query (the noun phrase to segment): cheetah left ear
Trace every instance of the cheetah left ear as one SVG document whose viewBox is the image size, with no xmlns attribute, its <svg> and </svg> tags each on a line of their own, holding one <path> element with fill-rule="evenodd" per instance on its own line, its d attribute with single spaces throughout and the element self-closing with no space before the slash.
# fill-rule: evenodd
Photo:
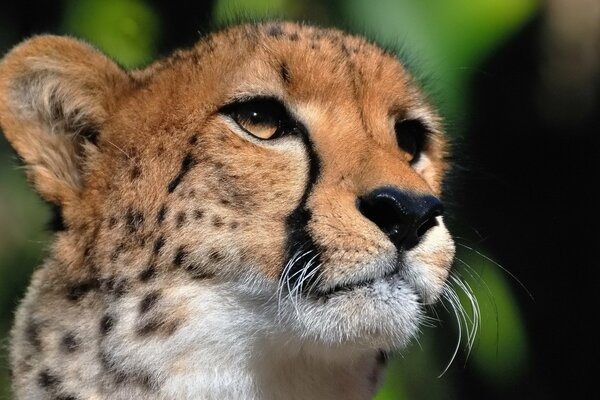
<svg viewBox="0 0 600 400">
<path fill-rule="evenodd" d="M 127 74 L 108 58 L 85 43 L 70 38 L 54 36 L 38 36 L 24 42 L 13 49 L 0 62 L 0 125 L 10 143 L 25 163 L 28 177 L 43 198 L 61 207 L 76 199 L 82 187 L 82 173 L 86 150 L 95 142 L 98 130 L 118 105 L 118 100 L 131 86 L 131 80 Z"/>
</svg>

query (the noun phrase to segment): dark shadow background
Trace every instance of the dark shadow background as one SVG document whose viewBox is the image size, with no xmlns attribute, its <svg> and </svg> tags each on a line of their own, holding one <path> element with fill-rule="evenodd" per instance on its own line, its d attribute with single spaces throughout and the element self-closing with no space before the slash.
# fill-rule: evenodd
<svg viewBox="0 0 600 400">
<path fill-rule="evenodd" d="M 456 205 L 450 222 L 459 240 L 487 254 L 521 281 L 526 290 L 507 274 L 500 272 L 509 287 L 508 295 L 518 308 L 518 319 L 524 330 L 525 356 L 503 361 L 505 370 L 494 369 L 494 357 L 482 364 L 477 361 L 478 341 L 469 361 L 464 350 L 443 378 L 435 378 L 444 367 L 456 341 L 451 317 L 442 313 L 442 328 L 425 334 L 421 349 L 416 346 L 392 365 L 387 385 L 377 399 L 534 399 L 593 398 L 598 389 L 594 370 L 598 357 L 598 334 L 592 326 L 597 315 L 598 270 L 597 187 L 600 122 L 600 13 L 593 0 L 576 0 L 569 2 L 550 1 L 536 9 L 531 18 L 499 44 L 479 65 L 467 66 L 471 72 L 464 96 L 466 107 L 451 130 L 457 143 L 450 201 Z M 32 269 L 44 258 L 42 250 L 49 239 L 43 227 L 49 211 L 37 200 L 22 201 L 20 196 L 32 198 L 21 173 L 13 171 L 16 164 L 4 137 L 0 141 L 0 231 L 0 251 L 0 301 L 0 338 L 6 335 L 17 301 L 23 294 Z M 158 16 L 160 26 L 152 55 L 167 55 L 173 48 L 194 44 L 200 31 L 208 31 L 214 20 L 214 2 L 152 1 L 143 2 Z M 64 33 L 63 10 L 68 1 L 30 1 L 12 2 L 0 6 L 0 55 L 23 39 L 37 33 Z M 318 22 L 347 24 L 337 18 L 341 2 L 326 5 L 310 0 L 300 14 Z M 0 398 L 8 398 L 6 362 L 0 354 Z M 502 359 L 503 345 L 496 344 L 497 359 Z M 565 22 L 563 13 L 570 13 L 571 22 Z M 484 271 L 474 266 L 486 280 Z"/>
</svg>

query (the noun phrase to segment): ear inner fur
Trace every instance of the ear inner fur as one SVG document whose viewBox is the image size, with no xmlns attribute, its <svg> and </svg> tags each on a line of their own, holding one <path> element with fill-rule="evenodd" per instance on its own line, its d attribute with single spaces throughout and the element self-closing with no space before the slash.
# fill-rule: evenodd
<svg viewBox="0 0 600 400">
<path fill-rule="evenodd" d="M 0 124 L 7 138 L 24 162 L 30 179 L 43 198 L 57 205 L 62 205 L 74 199 L 82 186 L 82 171 L 85 160 L 83 142 L 96 143 L 98 128 L 117 105 L 120 93 L 127 89 L 129 81 L 128 75 L 106 57 L 88 45 L 74 39 L 54 36 L 38 36 L 27 41 L 13 49 L 0 63 Z"/>
</svg>

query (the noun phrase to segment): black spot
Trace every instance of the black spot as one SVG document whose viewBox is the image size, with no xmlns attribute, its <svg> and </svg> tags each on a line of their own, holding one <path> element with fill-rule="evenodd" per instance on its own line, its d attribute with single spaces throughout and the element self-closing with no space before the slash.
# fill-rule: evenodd
<svg viewBox="0 0 600 400">
<path fill-rule="evenodd" d="M 62 213 L 62 207 L 56 204 L 50 203 L 51 207 L 51 217 L 48 223 L 48 229 L 52 232 L 56 232 L 65 231 L 67 228 L 65 224 L 64 219 Z"/>
<path fill-rule="evenodd" d="M 25 328 L 25 337 L 27 341 L 32 347 L 38 351 L 42 350 L 41 349 L 40 329 L 39 324 L 33 320 L 29 320 Z"/>
<path fill-rule="evenodd" d="M 170 182 L 167 187 L 168 192 L 171 193 L 174 191 L 181 182 L 183 178 L 196 163 L 196 161 L 191 153 L 187 153 L 182 161 L 181 165 L 180 170 L 176 176 Z"/>
<path fill-rule="evenodd" d="M 126 294 L 129 288 L 129 286 L 128 282 L 126 278 L 122 278 L 118 280 L 114 286 L 113 293 L 116 298 L 119 298 Z"/>
<path fill-rule="evenodd" d="M 113 217 L 110 217 L 108 221 L 108 227 L 112 229 L 118 223 L 117 218 Z"/>
<path fill-rule="evenodd" d="M 51 373 L 48 369 L 43 369 L 38 375 L 38 384 L 43 388 L 47 389 L 51 389 L 55 387 L 60 383 L 60 379 Z"/>
<path fill-rule="evenodd" d="M 151 318 L 139 326 L 137 327 L 136 331 L 138 335 L 142 336 L 146 336 L 158 330 L 161 325 L 161 321 L 155 318 Z"/>
<path fill-rule="evenodd" d="M 196 209 L 195 211 L 194 209 L 193 215 L 194 219 L 199 220 L 203 218 L 204 212 L 202 210 Z"/>
<path fill-rule="evenodd" d="M 211 273 L 206 271 L 201 267 L 200 266 L 195 264 L 192 264 L 186 267 L 186 271 L 190 274 L 193 279 L 202 280 L 206 279 L 210 279 L 214 277 L 214 274 Z"/>
<path fill-rule="evenodd" d="M 152 279 L 156 274 L 156 269 L 154 265 L 150 265 L 140 273 L 139 278 L 142 282 L 146 282 Z"/>
<path fill-rule="evenodd" d="M 224 223 L 222 218 L 218 216 L 214 216 L 212 220 L 212 223 L 215 228 L 218 228 L 222 227 Z"/>
<path fill-rule="evenodd" d="M 62 337 L 61 343 L 61 347 L 64 351 L 68 353 L 72 353 L 78 350 L 80 343 L 73 333 L 69 332 Z"/>
<path fill-rule="evenodd" d="M 136 166 L 133 167 L 130 174 L 130 178 L 131 180 L 135 180 L 139 178 L 141 175 L 141 171 L 140 167 L 136 165 Z"/>
<path fill-rule="evenodd" d="M 230 228 L 230 229 L 234 230 L 238 228 L 239 227 L 239 223 L 236 221 L 232 221 L 234 222 L 231 222 L 229 226 Z"/>
<path fill-rule="evenodd" d="M 143 387 L 147 389 L 152 389 L 155 385 L 156 387 L 155 383 L 150 375 L 151 374 L 143 373 L 137 373 L 136 375 L 137 379 L 136 379 Z"/>
<path fill-rule="evenodd" d="M 120 242 L 115 248 L 114 248 L 111 254 L 110 258 L 112 262 L 115 262 L 118 258 L 125 248 L 125 243 Z"/>
<path fill-rule="evenodd" d="M 280 66 L 280 76 L 282 80 L 285 84 L 289 84 L 290 82 L 290 75 L 289 68 L 287 64 L 288 63 L 283 62 Z"/>
<path fill-rule="evenodd" d="M 115 276 L 111 276 L 106 278 L 100 279 L 100 289 L 109 292 L 113 292 L 116 280 Z"/>
<path fill-rule="evenodd" d="M 186 213 L 184 212 L 180 212 L 177 214 L 176 221 L 176 227 L 179 228 L 180 228 L 185 224 L 186 220 Z"/>
<path fill-rule="evenodd" d="M 299 39 L 299 35 L 295 32 L 291 34 L 290 34 L 288 38 L 290 39 L 288 40 L 294 41 L 298 41 Z"/>
<path fill-rule="evenodd" d="M 215 262 L 219 262 L 223 260 L 225 258 L 224 255 L 217 250 L 216 249 L 212 249 L 209 254 L 208 256 L 210 261 Z"/>
<path fill-rule="evenodd" d="M 114 364 L 107 353 L 103 350 L 101 350 L 98 354 L 99 361 L 103 368 L 111 372 L 114 368 Z"/>
<path fill-rule="evenodd" d="M 155 315 L 150 318 L 146 318 L 143 323 L 139 325 L 136 329 L 136 333 L 140 336 L 146 336 L 150 334 L 156 333 L 160 333 L 168 336 L 172 334 L 177 330 L 180 325 L 181 321 L 174 319 L 170 319 L 163 315 Z"/>
<path fill-rule="evenodd" d="M 84 262 L 88 262 L 91 258 L 93 253 L 93 248 L 94 244 L 90 244 L 86 245 L 84 250 L 83 255 Z"/>
<path fill-rule="evenodd" d="M 166 242 L 166 240 L 164 236 L 161 236 L 155 240 L 153 247 L 153 253 L 154 255 L 158 255 L 160 252 L 160 251 L 164 246 Z"/>
<path fill-rule="evenodd" d="M 190 145 L 196 145 L 198 140 L 198 136 L 199 135 L 195 134 L 194 135 L 190 137 L 189 141 L 188 141 Z"/>
<path fill-rule="evenodd" d="M 100 283 L 98 279 L 92 279 L 86 280 L 68 287 L 67 295 L 67 299 L 74 301 L 78 300 L 89 292 L 97 289 L 100 287 Z"/>
<path fill-rule="evenodd" d="M 98 144 L 99 131 L 98 130 L 95 126 L 91 125 L 86 125 L 83 129 L 79 130 L 78 134 L 92 144 L 97 146 Z"/>
<path fill-rule="evenodd" d="M 108 314 L 103 316 L 100 322 L 100 331 L 102 335 L 106 335 L 107 334 L 114 328 L 115 322 L 114 318 Z"/>
<path fill-rule="evenodd" d="M 127 228 L 130 233 L 134 233 L 140 229 L 144 221 L 144 215 L 140 211 L 129 208 L 125 216 Z"/>
<path fill-rule="evenodd" d="M 156 305 L 160 297 L 160 292 L 156 291 L 155 291 L 148 294 L 144 297 L 140 303 L 139 310 L 140 313 L 143 314 L 147 312 Z"/>
<path fill-rule="evenodd" d="M 271 25 L 267 32 L 269 36 L 271 36 L 277 38 L 283 35 L 283 33 L 282 29 L 279 25 L 275 24 L 273 25 Z"/>
<path fill-rule="evenodd" d="M 157 216 L 157 223 L 160 224 L 165 220 L 166 214 L 168 210 L 167 206 L 164 203 L 159 210 Z"/>
<path fill-rule="evenodd" d="M 177 249 L 173 262 L 175 266 L 180 267 L 183 263 L 188 254 L 185 250 L 183 246 L 182 246 Z"/>
</svg>

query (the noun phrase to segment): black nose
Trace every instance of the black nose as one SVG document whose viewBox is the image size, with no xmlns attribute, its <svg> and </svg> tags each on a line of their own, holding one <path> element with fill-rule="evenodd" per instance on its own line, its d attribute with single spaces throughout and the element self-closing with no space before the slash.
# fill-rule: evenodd
<svg viewBox="0 0 600 400">
<path fill-rule="evenodd" d="M 416 246 L 423 235 L 431 228 L 437 225 L 436 217 L 441 215 L 443 211 L 442 203 L 436 197 L 429 195 L 419 195 L 388 187 L 381 187 L 358 199 L 358 208 L 363 215 L 377 225 L 390 239 L 397 247 L 406 250 Z"/>
</svg>

